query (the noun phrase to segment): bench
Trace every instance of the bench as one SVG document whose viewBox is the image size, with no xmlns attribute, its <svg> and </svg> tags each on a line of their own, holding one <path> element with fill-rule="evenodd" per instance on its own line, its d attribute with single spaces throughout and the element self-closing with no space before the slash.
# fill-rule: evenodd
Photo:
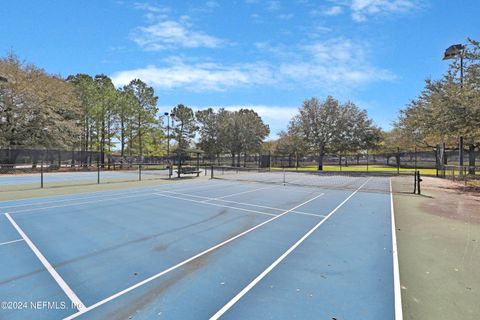
<svg viewBox="0 0 480 320">
<path fill-rule="evenodd" d="M 180 174 L 197 174 L 197 178 L 201 172 L 202 171 L 197 170 L 197 168 L 193 167 L 182 167 L 181 166 L 180 171 L 176 170 L 177 174 L 180 176 Z"/>
</svg>

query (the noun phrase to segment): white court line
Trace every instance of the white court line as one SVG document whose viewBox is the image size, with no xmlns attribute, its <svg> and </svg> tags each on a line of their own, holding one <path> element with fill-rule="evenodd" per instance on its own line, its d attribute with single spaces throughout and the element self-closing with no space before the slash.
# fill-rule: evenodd
<svg viewBox="0 0 480 320">
<path fill-rule="evenodd" d="M 129 196 L 113 197 L 108 198 L 104 199 L 93 200 L 80 202 L 71 203 L 60 205 L 48 206 L 36 208 L 24 209 L 20 210 L 10 211 L 10 213 L 21 213 L 28 212 L 37 211 L 55 208 L 74 206 L 82 205 L 84 204 L 97 203 L 107 201 L 131 198 L 146 196 L 150 196 L 154 194 L 155 193 L 141 193 L 143 194 L 138 194 Z"/>
<path fill-rule="evenodd" d="M 226 304 L 211 317 L 210 316 L 210 320 L 214 319 L 214 320 L 218 319 L 227 311 L 260 281 L 273 269 L 283 260 L 317 229 L 327 220 L 339 209 L 351 198 L 371 179 L 369 179 L 366 181 L 335 208 L 323 219 L 312 228 L 303 236 L 292 246 L 286 251 L 275 261 L 267 268 L 261 273 L 251 282 Z"/>
<path fill-rule="evenodd" d="M 184 193 L 177 192 L 171 191 L 165 191 L 163 192 L 181 195 L 189 196 L 197 198 L 204 199 L 205 200 L 200 202 L 203 203 L 211 203 L 206 201 L 215 201 L 231 203 L 248 206 L 256 207 L 274 210 L 283 212 L 286 209 L 272 207 L 247 203 L 233 201 L 231 200 L 226 200 L 217 198 L 213 198 Z M 310 213 L 299 211 L 291 211 L 291 213 L 292 213 L 311 216 L 318 217 L 324 217 L 326 216 L 322 215 Z M 324 195 L 324 193 L 321 194 Z"/>
<path fill-rule="evenodd" d="M 276 186 L 266 187 L 259 188 L 251 190 L 249 190 L 241 192 L 231 194 L 220 197 L 216 198 L 218 199 L 221 199 L 237 195 L 249 193 L 261 190 L 270 189 L 274 188 L 279 187 L 277 184 Z"/>
<path fill-rule="evenodd" d="M 211 203 L 205 203 L 207 202 L 197 200 L 180 197 L 165 194 L 161 193 L 153 193 L 156 195 L 165 197 L 170 198 L 182 200 L 196 203 L 214 206 L 221 207 L 229 208 L 238 210 L 243 211 L 254 213 L 271 216 L 278 216 L 277 214 L 273 214 L 259 211 L 242 208 L 231 206 L 224 205 Z"/>
<path fill-rule="evenodd" d="M 82 301 L 78 297 L 48 261 L 18 225 L 9 214 L 10 213 L 5 213 L 5 215 L 10 222 L 27 244 L 40 261 L 62 289 L 72 302 L 75 307 L 80 311 L 84 310 L 86 308 Z"/>
<path fill-rule="evenodd" d="M 400 279 L 398 257 L 398 253 L 396 235 L 396 231 L 394 211 L 392 184 L 391 177 L 390 180 L 390 191 L 391 213 L 392 237 L 392 247 L 393 265 L 394 287 L 395 309 L 395 320 L 402 320 L 403 316 L 401 296 L 401 292 Z"/>
<path fill-rule="evenodd" d="M 320 195 L 318 195 L 286 211 L 281 214 L 271 218 L 255 226 L 240 233 L 235 236 L 224 241 L 212 247 L 201 252 L 196 255 L 177 264 L 138 283 L 117 293 L 98 302 L 68 317 L 64 318 L 64 320 L 70 320 L 75 318 L 83 314 L 123 295 L 139 287 L 160 277 L 165 274 L 178 268 L 225 245 L 271 222 L 308 203 L 320 197 Z"/>
<path fill-rule="evenodd" d="M 143 193 L 150 191 L 165 191 L 159 188 L 163 186 L 168 187 L 176 186 L 179 188 L 169 189 L 172 190 L 176 190 L 195 189 L 201 187 L 205 187 L 205 183 L 199 186 L 189 187 L 186 188 L 180 185 L 188 184 L 185 180 L 182 182 L 177 182 L 169 184 L 165 184 L 154 186 L 145 187 L 137 188 L 131 188 L 116 190 L 120 192 L 112 192 L 112 190 L 93 192 L 76 193 L 54 196 L 40 197 L 21 199 L 4 201 L 0 201 L 0 203 L 4 202 L 21 201 L 28 201 L 40 199 L 59 197 L 70 197 L 72 198 L 54 200 L 41 202 L 37 202 L 22 204 L 10 205 L 4 206 L 0 205 L 0 210 L 19 207 L 32 206 L 40 206 L 45 204 L 77 201 L 81 201 L 87 199 L 92 199 L 97 198 L 117 196 L 134 194 Z M 92 194 L 91 196 L 81 197 L 73 197 L 71 196 L 84 195 L 88 195 Z M 197 184 L 201 182 L 188 182 L 191 184 Z"/>
<path fill-rule="evenodd" d="M 4 242 L 0 243 L 0 246 L 9 244 L 14 243 L 21 241 L 24 241 L 23 237 L 22 239 L 20 239 Z"/>
<path fill-rule="evenodd" d="M 88 199 L 93 199 L 109 197 L 115 196 L 119 196 L 127 194 L 128 195 L 134 194 L 145 193 L 145 191 L 134 191 L 132 192 L 126 192 L 110 194 L 104 194 L 78 198 L 64 199 L 55 200 L 42 202 L 33 203 L 21 204 L 6 206 L 0 206 L 0 210 L 22 207 L 33 206 L 41 206 L 45 204 L 56 203 L 69 202 L 78 201 L 82 201 Z"/>
</svg>

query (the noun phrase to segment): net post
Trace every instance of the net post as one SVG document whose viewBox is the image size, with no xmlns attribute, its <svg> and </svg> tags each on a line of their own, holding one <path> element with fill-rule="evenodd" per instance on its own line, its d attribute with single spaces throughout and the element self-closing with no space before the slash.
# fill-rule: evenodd
<svg viewBox="0 0 480 320">
<path fill-rule="evenodd" d="M 41 171 L 40 169 L 41 175 L 41 187 L 43 190 L 44 186 L 44 182 L 43 167 L 43 159 L 41 162 Z"/>
<path fill-rule="evenodd" d="M 139 162 L 139 181 L 141 181 L 141 176 L 142 170 L 141 172 L 142 166 L 141 162 L 140 164 Z"/>
<path fill-rule="evenodd" d="M 211 169 L 211 179 L 215 178 L 214 177 L 214 166 L 212 165 L 210 169 Z"/>
<path fill-rule="evenodd" d="M 285 187 L 286 183 L 286 176 L 285 167 L 283 170 L 283 184 Z"/>
</svg>

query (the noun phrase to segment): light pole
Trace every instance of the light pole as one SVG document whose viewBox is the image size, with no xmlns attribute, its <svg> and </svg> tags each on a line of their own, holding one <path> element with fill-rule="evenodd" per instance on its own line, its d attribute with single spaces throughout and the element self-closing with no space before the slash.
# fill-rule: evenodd
<svg viewBox="0 0 480 320">
<path fill-rule="evenodd" d="M 170 121 L 169 114 L 170 113 L 166 112 L 164 114 L 167 118 L 167 156 L 168 156 L 170 152 L 170 148 L 169 144 L 170 140 L 169 129 L 170 126 L 169 119 Z"/>
<path fill-rule="evenodd" d="M 172 127 L 173 125 L 173 121 L 174 113 L 170 113 L 166 112 L 164 114 L 167 118 L 167 157 L 170 153 L 170 132 L 169 134 L 170 128 L 170 117 L 172 117 Z"/>
<path fill-rule="evenodd" d="M 460 58 L 460 81 L 461 89 L 463 89 L 463 61 L 465 50 L 465 46 L 461 44 L 452 45 L 445 50 L 443 60 L 453 59 Z M 463 136 L 459 136 L 459 173 L 461 177 L 463 173 L 464 156 L 463 143 Z"/>
<path fill-rule="evenodd" d="M 454 44 L 456 45 L 452 45 L 445 50 L 443 59 L 442 60 L 456 59 L 458 56 L 460 59 L 460 80 L 461 88 L 463 88 L 463 62 L 465 46 L 461 44 Z"/>
</svg>

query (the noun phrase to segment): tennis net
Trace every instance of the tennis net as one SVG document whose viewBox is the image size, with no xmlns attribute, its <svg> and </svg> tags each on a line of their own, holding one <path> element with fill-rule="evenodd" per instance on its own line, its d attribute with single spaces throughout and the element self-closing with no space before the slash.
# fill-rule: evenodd
<svg viewBox="0 0 480 320">
<path fill-rule="evenodd" d="M 262 168 L 217 167 L 213 166 L 211 169 L 211 178 L 218 179 L 252 182 L 304 186 L 331 189 L 336 189 L 355 190 L 362 187 L 360 190 L 376 192 L 390 192 L 390 178 L 395 178 L 399 177 L 405 191 L 413 192 L 415 171 L 404 171 L 400 172 L 394 171 L 384 171 L 380 172 L 368 171 L 321 171 L 289 170 Z"/>
</svg>

